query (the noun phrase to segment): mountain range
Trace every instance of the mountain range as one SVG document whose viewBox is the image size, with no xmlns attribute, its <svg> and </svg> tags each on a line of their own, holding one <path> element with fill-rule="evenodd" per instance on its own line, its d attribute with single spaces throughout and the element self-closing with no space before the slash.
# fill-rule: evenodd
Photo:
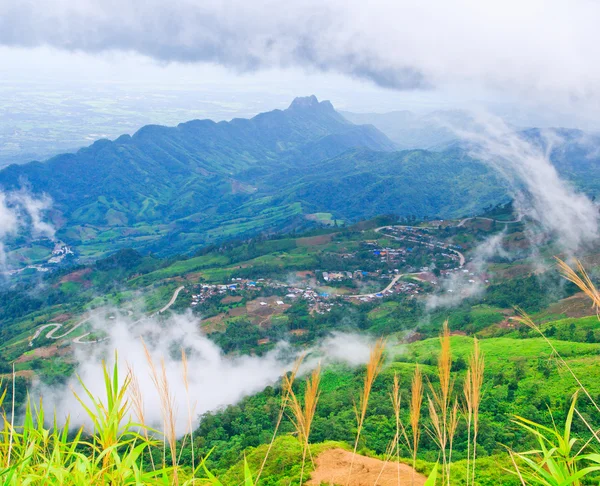
<svg viewBox="0 0 600 486">
<path fill-rule="evenodd" d="M 0 189 L 12 191 L 26 185 L 33 193 L 45 193 L 53 199 L 52 220 L 58 229 L 57 237 L 76 248 L 83 258 L 94 258 L 119 248 L 132 247 L 165 255 L 187 251 L 196 247 L 267 231 L 282 231 L 323 223 L 350 222 L 383 214 L 406 216 L 448 218 L 480 213 L 484 208 L 508 201 L 507 184 L 486 165 L 472 158 L 461 148 L 452 145 L 444 150 L 400 150 L 400 144 L 370 124 L 355 124 L 359 119 L 339 114 L 330 103 L 312 96 L 295 99 L 287 109 L 263 113 L 251 118 L 216 123 L 210 120 L 194 120 L 171 127 L 147 125 L 131 136 L 125 134 L 113 141 L 102 139 L 74 153 L 58 155 L 46 161 L 10 166 L 0 171 Z M 587 181 L 586 190 L 599 190 L 592 178 L 598 171 L 598 164 L 579 149 L 569 146 L 556 155 L 568 177 L 575 181 Z M 579 163 L 566 163 L 574 154 Z"/>
</svg>

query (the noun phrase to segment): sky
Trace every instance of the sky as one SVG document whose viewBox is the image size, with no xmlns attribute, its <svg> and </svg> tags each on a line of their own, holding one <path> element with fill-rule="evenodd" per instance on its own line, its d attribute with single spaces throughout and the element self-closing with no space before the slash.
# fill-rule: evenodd
<svg viewBox="0 0 600 486">
<path fill-rule="evenodd" d="M 596 61 L 596 47 L 600 40 L 596 22 L 600 15 L 600 4 L 590 1 L 531 0 L 527 2 L 508 0 L 502 2 L 375 0 L 368 2 L 352 0 L 252 0 L 169 0 L 0 0 L 0 79 L 4 82 L 50 83 L 61 85 L 95 84 L 192 86 L 199 92 L 221 93 L 222 97 L 238 92 L 271 92 L 276 108 L 293 95 L 313 93 L 332 100 L 339 108 L 357 111 L 387 111 L 393 109 L 433 109 L 481 103 L 507 111 L 520 111 L 567 125 L 597 126 L 600 109 L 600 65 Z"/>
</svg>

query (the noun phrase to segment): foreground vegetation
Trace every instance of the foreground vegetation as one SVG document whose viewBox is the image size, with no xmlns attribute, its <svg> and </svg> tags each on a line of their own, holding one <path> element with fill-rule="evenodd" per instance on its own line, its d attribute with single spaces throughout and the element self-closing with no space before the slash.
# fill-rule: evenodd
<svg viewBox="0 0 600 486">
<path fill-rule="evenodd" d="M 117 356 L 111 372 L 104 364 L 105 397 L 95 397 L 83 386 L 84 394 L 76 397 L 88 415 L 89 426 L 75 432 L 46 416 L 43 404 L 28 404 L 22 421 L 16 422 L 14 401 L 6 402 L 6 391 L 0 398 L 3 411 L 3 427 L 0 433 L 0 477 L 5 485 L 20 484 L 180 484 L 209 483 L 214 485 L 239 483 L 241 474 L 246 485 L 259 483 L 272 484 L 302 483 L 314 467 L 314 456 L 337 443 L 315 444 L 316 413 L 332 391 L 318 366 L 306 380 L 297 380 L 297 373 L 303 357 L 299 358 L 293 370 L 284 376 L 270 443 L 249 452 L 241 466 L 235 465 L 218 479 L 211 471 L 209 460 L 213 451 L 199 455 L 190 413 L 187 436 L 178 441 L 175 436 L 174 401 L 163 364 L 157 366 L 148 355 L 148 364 L 161 401 L 164 423 L 163 431 L 152 430 L 145 424 L 142 392 L 135 375 L 130 372 L 120 379 Z M 586 386 L 574 363 L 565 356 L 568 350 L 545 336 L 542 330 L 525 314 L 519 320 L 536 332 L 568 379 L 574 383 L 574 394 L 563 410 L 548 410 L 553 425 L 547 426 L 521 416 L 515 416 L 513 422 L 536 447 L 523 452 L 523 443 L 513 446 L 491 465 L 489 459 L 481 458 L 482 396 L 490 390 L 485 388 L 485 368 L 510 355 L 510 350 L 480 346 L 479 342 L 452 338 L 446 321 L 437 347 L 430 341 L 421 342 L 421 356 L 436 355 L 432 371 L 423 373 L 420 365 L 415 365 L 407 387 L 393 365 L 384 370 L 392 377 L 391 386 L 383 386 L 392 413 L 387 417 L 393 426 L 378 435 L 386 449 L 379 455 L 385 463 L 405 457 L 415 470 L 429 472 L 428 484 L 506 484 L 579 485 L 597 481 L 600 470 L 599 438 L 596 423 L 600 409 L 595 398 L 597 393 Z M 354 406 L 354 438 L 350 442 L 354 457 L 359 452 L 368 452 L 363 433 L 369 428 L 367 417 L 381 412 L 382 402 L 374 399 L 381 381 L 386 356 L 385 343 L 381 339 L 374 344 L 359 386 L 360 392 Z M 580 265 L 575 271 L 561 262 L 563 274 L 590 297 L 596 310 L 600 308 L 600 294 Z M 459 461 L 456 441 L 460 425 L 466 435 L 466 447 Z M 432 445 L 429 464 L 419 461 L 420 448 L 429 440 Z M 464 374 L 454 367 L 465 344 L 468 351 Z M 184 380 L 187 384 L 187 360 L 183 351 Z M 291 436 L 284 433 L 284 421 L 290 428 Z M 353 474 L 350 463 L 348 478 Z"/>
</svg>

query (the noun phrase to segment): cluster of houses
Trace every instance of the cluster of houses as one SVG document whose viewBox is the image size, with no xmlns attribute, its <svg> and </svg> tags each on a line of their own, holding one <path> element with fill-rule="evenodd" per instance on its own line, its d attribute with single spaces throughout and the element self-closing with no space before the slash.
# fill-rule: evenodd
<svg viewBox="0 0 600 486">
<path fill-rule="evenodd" d="M 58 264 L 62 262 L 68 255 L 73 255 L 74 253 L 70 247 L 65 244 L 61 242 L 57 242 L 52 252 L 52 257 L 48 261 L 49 264 Z"/>
<path fill-rule="evenodd" d="M 191 306 L 194 307 L 204 302 L 217 295 L 225 296 L 227 294 L 244 290 L 257 290 L 265 284 L 265 280 L 261 279 L 254 281 L 246 279 L 237 278 L 233 278 L 231 283 L 223 284 L 200 284 L 197 293 L 192 294 Z"/>
<path fill-rule="evenodd" d="M 337 297 L 354 301 L 368 301 L 393 294 L 417 295 L 424 290 L 418 279 L 437 285 L 437 278 L 432 272 L 433 267 L 437 268 L 436 274 L 443 278 L 461 272 L 471 281 L 475 282 L 476 276 L 469 270 L 463 268 L 464 258 L 460 252 L 460 247 L 447 245 L 437 240 L 425 228 L 405 227 L 385 228 L 385 234 L 397 240 L 409 241 L 435 249 L 435 255 L 443 258 L 432 257 L 432 266 L 410 267 L 407 263 L 408 257 L 415 247 L 407 246 L 401 248 L 381 247 L 376 240 L 363 243 L 373 257 L 387 263 L 396 262 L 399 268 L 384 270 L 367 271 L 361 270 L 344 270 L 307 272 L 313 279 L 308 278 L 302 283 L 291 284 L 263 278 L 254 280 L 233 277 L 229 283 L 221 284 L 201 284 L 192 297 L 191 307 L 195 307 L 215 296 L 221 295 L 225 296 L 248 291 L 256 291 L 263 288 L 275 289 L 275 295 L 281 296 L 281 305 L 302 299 L 307 302 L 311 313 L 321 313 L 330 312 L 334 305 L 340 305 Z M 325 285 L 350 280 L 388 281 L 393 279 L 393 285 L 381 284 L 382 290 L 371 294 L 351 295 L 346 291 L 332 294 L 318 290 L 318 281 Z M 415 281 L 400 280 L 401 270 L 413 274 L 418 274 Z M 340 256 L 354 257 L 356 253 L 348 253 Z"/>
<path fill-rule="evenodd" d="M 59 240 L 55 245 L 50 257 L 45 263 L 40 263 L 28 265 L 24 267 L 14 269 L 10 269 L 0 272 L 0 274 L 11 276 L 16 275 L 26 270 L 35 270 L 44 273 L 49 271 L 64 260 L 69 255 L 74 255 L 73 250 L 68 246 Z"/>
<path fill-rule="evenodd" d="M 347 279 L 353 279 L 354 277 L 353 272 L 345 271 L 338 271 L 334 272 L 322 272 L 322 279 L 326 282 L 339 281 Z"/>
<path fill-rule="evenodd" d="M 303 288 L 301 287 L 296 286 L 287 288 L 288 292 L 285 297 L 290 300 L 303 299 L 309 304 L 309 312 L 312 313 L 324 314 L 326 312 L 330 312 L 334 305 L 330 298 L 331 296 L 329 293 L 319 292 L 315 289 L 309 286 Z"/>
</svg>

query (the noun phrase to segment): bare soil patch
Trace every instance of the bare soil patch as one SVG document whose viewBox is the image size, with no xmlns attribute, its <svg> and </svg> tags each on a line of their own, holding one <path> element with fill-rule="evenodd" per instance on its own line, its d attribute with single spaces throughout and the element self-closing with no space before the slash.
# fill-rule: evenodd
<svg viewBox="0 0 600 486">
<path fill-rule="evenodd" d="M 22 377 L 28 379 L 32 379 L 35 375 L 35 374 L 33 370 L 21 370 L 15 372 L 15 376 L 18 377 Z M 0 374 L 0 379 L 5 379 L 12 380 L 13 376 L 12 373 L 10 374 Z"/>
<path fill-rule="evenodd" d="M 34 349 L 30 353 L 21 355 L 16 361 L 16 363 L 23 363 L 38 358 L 49 358 L 58 355 L 62 355 L 66 354 L 67 350 L 65 348 L 59 349 L 58 345 L 53 345 L 51 346 L 43 347 Z"/>
<path fill-rule="evenodd" d="M 579 293 L 564 299 L 552 305 L 547 310 L 547 314 L 552 315 L 563 314 L 567 317 L 572 318 L 577 318 L 591 316 L 595 314 L 591 304 L 590 299 L 581 292 Z"/>
<path fill-rule="evenodd" d="M 302 270 L 304 271 L 298 271 L 297 270 L 296 275 L 298 278 L 307 279 L 313 278 L 315 276 L 314 271 L 306 270 Z"/>
<path fill-rule="evenodd" d="M 225 304 L 232 303 L 237 303 L 242 301 L 244 297 L 240 296 L 227 296 L 221 300 L 221 303 Z"/>
<path fill-rule="evenodd" d="M 327 234 L 325 235 L 320 235 L 311 237 L 297 238 L 296 242 L 298 246 L 317 246 L 326 244 L 331 242 L 333 234 Z"/>
<path fill-rule="evenodd" d="M 239 317 L 245 315 L 246 315 L 247 312 L 245 307 L 235 307 L 230 309 L 229 309 L 227 313 L 229 317 Z"/>
<path fill-rule="evenodd" d="M 225 329 L 224 321 L 227 315 L 222 313 L 215 316 L 201 320 L 201 326 L 202 330 L 206 333 L 208 333 L 220 331 L 224 331 Z"/>
<path fill-rule="evenodd" d="M 64 276 L 60 279 L 60 283 L 71 282 L 80 282 L 80 283 L 84 281 L 84 277 L 92 272 L 92 268 L 85 268 L 87 269 L 78 270 L 70 273 Z"/>
<path fill-rule="evenodd" d="M 311 479 L 305 484 L 316 486 L 323 484 L 358 486 L 371 486 L 375 484 L 382 486 L 396 486 L 400 484 L 411 484 L 413 472 L 411 467 L 404 464 L 393 462 L 386 463 L 381 460 L 360 455 L 355 456 L 349 481 L 348 476 L 353 453 L 339 448 L 325 451 L 316 458 L 316 468 L 311 474 Z M 414 485 L 421 486 L 425 483 L 426 477 L 414 471 Z"/>
</svg>

